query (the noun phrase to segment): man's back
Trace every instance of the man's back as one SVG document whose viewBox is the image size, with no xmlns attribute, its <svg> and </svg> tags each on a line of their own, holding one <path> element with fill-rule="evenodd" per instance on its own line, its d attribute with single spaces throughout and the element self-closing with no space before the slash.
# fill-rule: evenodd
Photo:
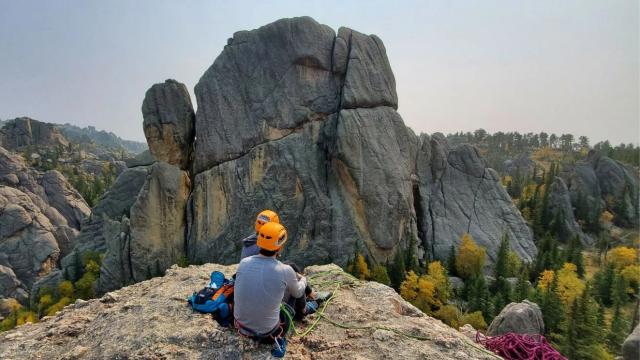
<svg viewBox="0 0 640 360">
<path fill-rule="evenodd" d="M 289 266 L 283 264 L 273 257 L 268 257 L 261 255 L 254 255 L 241 260 L 236 276 L 234 295 L 234 317 L 241 325 L 259 334 L 266 334 L 275 328 L 279 322 L 280 305 L 286 293 L 296 298 L 303 295 L 306 284 L 305 279 L 299 282 L 293 269 Z"/>
<path fill-rule="evenodd" d="M 253 234 L 242 240 L 242 245 L 241 256 L 240 260 L 250 256 L 256 255 L 259 253 L 259 249 L 256 244 L 257 240 L 257 234 Z"/>
</svg>

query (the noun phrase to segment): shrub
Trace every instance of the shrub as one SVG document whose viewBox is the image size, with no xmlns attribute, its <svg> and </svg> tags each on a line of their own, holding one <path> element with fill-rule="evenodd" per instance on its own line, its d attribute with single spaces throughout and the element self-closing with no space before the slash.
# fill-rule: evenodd
<svg viewBox="0 0 640 360">
<path fill-rule="evenodd" d="M 459 323 L 461 327 L 466 324 L 469 324 L 478 330 L 483 330 L 487 329 L 487 325 L 483 315 L 481 311 L 477 311 L 463 315 Z"/>
</svg>

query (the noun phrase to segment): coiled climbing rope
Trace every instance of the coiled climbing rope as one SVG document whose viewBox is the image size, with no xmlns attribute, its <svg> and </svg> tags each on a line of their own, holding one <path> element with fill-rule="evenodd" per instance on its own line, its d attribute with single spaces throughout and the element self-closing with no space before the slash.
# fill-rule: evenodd
<svg viewBox="0 0 640 360">
<path fill-rule="evenodd" d="M 476 341 L 484 346 L 488 349 L 508 360 L 567 360 L 550 345 L 542 335 L 536 336 L 512 333 L 508 333 L 500 336 L 489 337 L 478 332 L 476 336 Z"/>
</svg>

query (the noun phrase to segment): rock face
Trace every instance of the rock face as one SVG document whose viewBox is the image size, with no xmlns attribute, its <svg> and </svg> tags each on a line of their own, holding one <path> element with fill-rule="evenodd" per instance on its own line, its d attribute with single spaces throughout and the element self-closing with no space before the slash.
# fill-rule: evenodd
<svg viewBox="0 0 640 360">
<path fill-rule="evenodd" d="M 130 216 L 131 208 L 136 201 L 139 193 L 146 181 L 149 171 L 149 167 L 142 166 L 128 169 L 119 176 L 109 191 L 104 194 L 97 205 L 93 209 L 92 214 L 82 223 L 82 231 L 76 240 L 76 244 L 72 253 L 61 260 L 61 268 L 73 279 L 79 277 L 78 271 L 79 263 L 82 254 L 88 251 L 96 251 L 104 254 L 108 247 L 107 242 L 112 240 L 110 231 L 105 230 L 111 220 L 119 223 Z"/>
<path fill-rule="evenodd" d="M 555 222 L 557 217 L 557 219 L 564 219 L 561 223 L 557 225 L 559 230 L 558 233 L 561 241 L 567 241 L 571 238 L 578 236 L 585 245 L 593 245 L 593 239 L 585 234 L 584 234 L 574 216 L 574 212 L 571 200 L 571 195 L 564 181 L 560 177 L 556 177 L 549 189 L 549 211 Z"/>
<path fill-rule="evenodd" d="M 418 158 L 419 196 L 420 206 L 416 206 L 422 216 L 418 218 L 419 229 L 423 232 L 427 251 L 444 260 L 449 253 L 451 245 L 457 246 L 461 241 L 461 234 L 469 232 L 477 243 L 486 248 L 489 262 L 494 262 L 501 239 L 504 234 L 509 235 L 511 248 L 524 260 L 531 261 L 536 253 L 532 232 L 528 227 L 506 191 L 500 184 L 498 175 L 493 169 L 487 168 L 477 149 L 469 145 L 462 145 L 453 149 L 449 149 L 443 134 L 435 134 L 430 138 L 423 134 Z M 429 159 L 428 166 L 419 162 Z"/>
<path fill-rule="evenodd" d="M 544 333 L 544 324 L 541 311 L 537 304 L 525 300 L 520 303 L 511 303 L 505 307 L 489 326 L 487 334 L 491 336 L 496 336 L 505 334 L 511 332 L 522 334 L 538 335 Z"/>
<path fill-rule="evenodd" d="M 630 227 L 637 227 L 640 210 L 640 206 L 637 199 L 639 186 L 637 171 L 630 168 L 595 151 L 591 151 L 586 160 L 578 161 L 575 166 L 566 171 L 562 175 L 566 182 L 571 194 L 572 203 L 577 206 L 579 202 L 583 202 L 585 208 L 598 215 L 606 208 L 616 213 L 619 222 Z M 623 204 L 624 213 L 620 210 Z"/>
<path fill-rule="evenodd" d="M 3 280 L 0 289 L 0 297 L 13 297 L 23 302 L 28 299 L 28 292 L 33 284 L 40 278 L 45 276 L 57 267 L 58 260 L 72 249 L 82 221 L 90 214 L 90 209 L 79 193 L 71 186 L 61 174 L 54 170 L 42 173 L 28 168 L 20 156 L 12 154 L 0 147 L 0 263 Z"/>
<path fill-rule="evenodd" d="M 186 207 L 190 189 L 190 181 L 187 173 L 176 167 L 163 162 L 157 162 L 149 168 L 149 173 L 131 208 L 131 218 L 121 222 L 105 220 L 102 230 L 106 240 L 107 250 L 98 285 L 98 289 L 103 292 L 119 288 L 125 285 L 145 280 L 154 276 L 162 275 L 167 268 L 176 263 L 185 254 L 186 228 Z"/>
<path fill-rule="evenodd" d="M 629 335 L 623 344 L 622 350 L 623 360 L 637 360 L 640 356 L 640 326 L 636 326 L 632 333 Z"/>
<path fill-rule="evenodd" d="M 0 146 L 10 150 L 15 150 L 30 146 L 35 147 L 66 147 L 70 144 L 60 131 L 54 125 L 33 120 L 27 117 L 22 117 L 9 121 L 3 125 L 0 131 Z"/>
<path fill-rule="evenodd" d="M 32 358 L 73 358 L 88 359 L 101 358 L 264 359 L 270 357 L 271 346 L 258 344 L 251 340 L 240 336 L 233 330 L 219 327 L 210 316 L 192 312 L 184 299 L 205 284 L 211 271 L 218 270 L 231 277 L 237 267 L 208 264 L 186 268 L 171 267 L 164 277 L 156 278 L 109 293 L 102 298 L 70 305 L 53 317 L 45 317 L 40 323 L 25 325 L 0 334 L 0 359 Z M 326 306 L 325 317 L 335 322 L 365 328 L 361 330 L 339 328 L 326 321 L 319 321 L 316 328 L 305 337 L 291 336 L 287 345 L 287 359 L 379 359 L 400 358 L 475 359 L 498 359 L 494 355 L 482 349 L 471 340 L 438 320 L 428 317 L 403 299 L 392 289 L 379 283 L 358 281 L 333 265 L 308 267 L 307 274 L 319 290 L 336 290 L 336 297 Z M 313 322 L 315 315 L 311 315 L 307 324 L 296 323 L 297 328 L 302 331 Z M 425 340 L 407 337 L 400 334 L 408 334 Z M 338 288 L 333 285 L 335 281 L 342 283 Z"/>
<path fill-rule="evenodd" d="M 513 178 L 521 177 L 526 178 L 530 177 L 536 167 L 536 163 L 530 157 L 530 153 L 523 153 L 516 158 L 512 160 L 508 160 L 504 162 L 503 167 L 504 172 L 509 175 Z"/>
<path fill-rule="evenodd" d="M 442 135 L 418 136 L 405 126 L 396 110 L 398 102 L 394 80 L 383 43 L 374 35 L 365 35 L 343 27 L 336 32 L 308 17 L 279 20 L 255 30 L 237 32 L 194 88 L 199 106 L 195 118 L 195 144 L 190 143 L 190 101 L 183 85 L 172 80 L 152 86 L 142 104 L 149 147 L 159 162 L 128 169 L 94 210 L 94 215 L 103 210 L 122 186 L 127 192 L 119 212 L 95 216 L 84 227 L 74 255 L 91 248 L 106 253 L 98 288 L 107 291 L 160 273 L 183 255 L 192 263 L 236 263 L 240 252 L 240 240 L 252 232 L 255 213 L 267 208 L 277 211 L 288 230 L 290 239 L 283 256 L 304 265 L 333 261 L 344 266 L 357 247 L 377 264 L 392 259 L 395 253 L 413 247 L 422 262 L 447 256 L 452 245 L 457 245 L 463 233 L 469 232 L 480 245 L 487 247 L 491 263 L 504 232 L 510 235 L 512 248 L 525 260 L 532 260 L 536 251 L 531 232 L 492 169 L 488 169 L 475 148 L 468 146 L 450 148 Z M 145 179 L 126 180 L 136 172 Z M 193 145 L 193 161 L 187 154 Z M 71 266 L 70 255 L 62 263 Z"/>
<path fill-rule="evenodd" d="M 157 159 L 179 167 L 186 170 L 190 164 L 194 134 L 194 127 L 195 115 L 187 89 L 185 85 L 174 80 L 168 80 L 163 83 L 153 85 L 147 92 L 143 101 L 142 110 L 144 119 L 143 128 L 152 155 Z"/>
</svg>

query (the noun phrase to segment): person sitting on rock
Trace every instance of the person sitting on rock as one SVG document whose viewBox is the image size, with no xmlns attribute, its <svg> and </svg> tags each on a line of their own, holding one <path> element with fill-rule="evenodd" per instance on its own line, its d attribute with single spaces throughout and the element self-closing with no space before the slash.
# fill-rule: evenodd
<svg viewBox="0 0 640 360">
<path fill-rule="evenodd" d="M 258 232 L 256 244 L 259 249 L 259 255 L 246 257 L 240 262 L 236 275 L 234 296 L 235 300 L 234 312 L 235 324 L 240 334 L 247 336 L 264 343 L 274 343 L 273 357 L 283 357 L 286 351 L 286 335 L 291 325 L 291 320 L 295 315 L 295 311 L 290 304 L 301 303 L 306 305 L 303 311 L 307 314 L 314 312 L 318 307 L 317 301 L 306 301 L 307 280 L 303 275 L 295 272 L 292 266 L 283 264 L 276 258 L 287 240 L 287 232 L 283 225 L 275 222 L 269 222 L 261 226 Z"/>
<path fill-rule="evenodd" d="M 279 223 L 279 217 L 275 211 L 269 210 L 264 210 L 257 215 L 255 223 L 255 233 L 242 240 L 241 260 L 247 257 L 259 254 L 259 249 L 256 244 L 257 239 L 257 235 L 263 225 L 269 222 Z"/>
</svg>

